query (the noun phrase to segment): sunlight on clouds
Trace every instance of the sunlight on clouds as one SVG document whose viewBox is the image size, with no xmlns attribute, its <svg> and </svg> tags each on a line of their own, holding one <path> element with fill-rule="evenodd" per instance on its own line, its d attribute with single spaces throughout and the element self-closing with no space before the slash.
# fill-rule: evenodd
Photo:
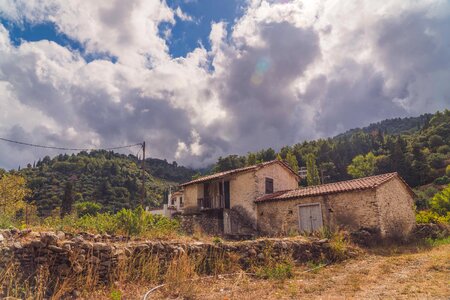
<svg viewBox="0 0 450 300">
<path fill-rule="evenodd" d="M 173 59 L 168 50 L 172 26 L 178 21 L 197 22 L 178 7 L 172 10 L 165 1 L 149 0 L 118 1 L 2 0 L 0 4 L 0 13 L 2 17 L 19 24 L 25 20 L 33 25 L 51 21 L 58 31 L 79 42 L 90 53 L 104 53 L 117 57 L 117 62 L 98 59 L 88 62 L 76 51 L 45 40 L 31 42 L 23 41 L 17 48 L 11 45 L 8 31 L 0 24 L 0 90 L 4 98 L 0 104 L 0 128 L 4 134 L 37 140 L 87 145 L 124 144 L 145 139 L 152 145 L 150 155 L 169 159 L 176 158 L 183 164 L 198 165 L 212 162 L 220 155 L 258 150 L 264 147 L 279 147 L 306 139 L 332 135 L 344 130 L 382 119 L 442 109 L 450 105 L 450 40 L 450 3 L 442 0 L 403 0 L 344 2 L 335 0 L 313 1 L 287 0 L 249 0 L 243 14 L 232 25 L 216 19 L 211 25 L 209 33 L 210 50 L 200 45 L 184 57 Z M 161 36 L 158 27 L 162 22 L 171 24 Z"/>
</svg>

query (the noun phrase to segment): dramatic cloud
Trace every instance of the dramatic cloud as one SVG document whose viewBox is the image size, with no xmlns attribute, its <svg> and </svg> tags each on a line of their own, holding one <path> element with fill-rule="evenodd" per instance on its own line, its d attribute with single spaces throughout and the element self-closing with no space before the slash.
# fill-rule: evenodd
<svg viewBox="0 0 450 300">
<path fill-rule="evenodd" d="M 171 35 L 169 25 L 160 35 L 158 25 L 194 21 L 191 17 L 179 8 L 172 9 L 162 0 L 110 1 L 20 1 L 0 0 L 0 17 L 15 24 L 53 24 L 58 31 L 81 45 L 85 53 L 46 40 L 21 42 L 17 47 L 11 41 L 10 32 L 0 23 L 0 136 L 42 144 L 93 147 L 105 147 L 147 140 L 150 156 L 177 160 L 186 165 L 199 166 L 213 161 L 220 155 L 244 153 L 266 147 L 279 147 L 307 139 L 333 135 L 347 129 L 390 117 L 413 115 L 448 108 L 450 100 L 450 5 L 448 1 L 437 0 L 407 1 L 403 0 L 346 2 L 338 1 L 273 1 L 249 0 L 243 15 L 230 27 L 221 22 L 212 24 L 210 34 L 211 50 L 200 46 L 184 57 L 172 58 L 167 45 Z M 0 148 L 0 167 L 13 168 L 52 152 L 3 144 Z M 87 54 L 96 59 L 85 60 Z"/>
</svg>

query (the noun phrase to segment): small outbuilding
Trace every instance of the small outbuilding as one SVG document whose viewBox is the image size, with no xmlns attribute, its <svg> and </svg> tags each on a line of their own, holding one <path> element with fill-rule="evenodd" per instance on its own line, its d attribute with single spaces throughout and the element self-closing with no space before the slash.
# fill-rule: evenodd
<svg viewBox="0 0 450 300">
<path fill-rule="evenodd" d="M 260 234 L 271 235 L 281 235 L 293 232 L 310 232 L 319 230 L 323 227 L 331 229 L 343 228 L 352 231 L 367 229 L 378 232 L 381 238 L 405 237 L 410 233 L 415 225 L 414 200 L 414 194 L 411 189 L 397 173 L 391 173 L 345 181 L 278 192 L 263 196 L 255 200 L 257 208 L 257 228 Z"/>
</svg>

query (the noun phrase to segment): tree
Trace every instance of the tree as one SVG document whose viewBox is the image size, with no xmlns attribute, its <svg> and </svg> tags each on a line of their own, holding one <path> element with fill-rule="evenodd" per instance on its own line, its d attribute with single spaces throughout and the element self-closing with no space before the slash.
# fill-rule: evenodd
<svg viewBox="0 0 450 300">
<path fill-rule="evenodd" d="M 73 198 L 73 186 L 71 182 L 69 181 L 67 181 L 65 186 L 63 198 L 62 200 L 60 214 L 62 219 L 65 215 L 66 215 L 70 214 L 72 210 Z"/>
<path fill-rule="evenodd" d="M 255 153 L 249 152 L 248 153 L 247 157 L 247 161 L 246 165 L 249 166 L 256 165 L 257 163 L 257 158 Z"/>
<path fill-rule="evenodd" d="M 334 163 L 332 162 L 322 162 L 324 163 L 320 163 L 319 167 L 320 171 L 320 175 L 322 184 L 326 183 L 326 179 L 331 178 L 336 176 L 336 167 Z"/>
<path fill-rule="evenodd" d="M 428 142 L 431 148 L 435 148 L 444 144 L 442 137 L 438 135 L 433 135 L 429 137 Z"/>
<path fill-rule="evenodd" d="M 446 216 L 449 211 L 450 213 L 450 185 L 448 185 L 445 189 L 438 193 L 434 195 L 434 196 L 430 201 L 430 206 L 432 210 L 442 216 Z"/>
<path fill-rule="evenodd" d="M 298 162 L 295 155 L 289 150 L 286 155 L 286 163 L 293 169 L 296 174 L 298 174 L 299 169 Z"/>
<path fill-rule="evenodd" d="M 320 184 L 320 181 L 318 169 L 316 164 L 316 160 L 314 154 L 310 153 L 311 154 L 308 154 L 306 158 L 307 176 L 307 182 L 308 186 L 316 185 Z"/>
<path fill-rule="evenodd" d="M 359 178 L 373 175 L 375 171 L 376 158 L 374 154 L 370 151 L 369 153 L 364 156 L 365 155 L 358 155 L 354 157 L 351 164 L 347 167 L 347 171 L 349 175 L 350 175 L 354 178 Z"/>
<path fill-rule="evenodd" d="M 429 178 L 430 168 L 426 158 L 421 149 L 419 145 L 415 144 L 412 149 L 413 161 L 411 165 L 411 170 L 412 182 L 413 186 L 426 184 Z"/>
<path fill-rule="evenodd" d="M 20 176 L 16 175 L 4 174 L 0 179 L 0 214 L 3 214 L 9 217 L 13 217 L 18 211 L 24 208 L 26 204 L 24 200 L 29 193 L 30 192 L 26 186 L 26 182 L 24 178 Z"/>
</svg>

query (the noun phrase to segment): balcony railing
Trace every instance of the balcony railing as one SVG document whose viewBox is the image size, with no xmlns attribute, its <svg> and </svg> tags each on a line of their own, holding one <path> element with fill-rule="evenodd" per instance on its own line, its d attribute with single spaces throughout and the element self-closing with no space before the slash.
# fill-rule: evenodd
<svg viewBox="0 0 450 300">
<path fill-rule="evenodd" d="M 223 195 L 214 195 L 216 196 L 200 198 L 198 200 L 198 207 L 201 209 L 208 209 L 223 208 L 225 207 L 224 203 L 224 199 Z"/>
</svg>

